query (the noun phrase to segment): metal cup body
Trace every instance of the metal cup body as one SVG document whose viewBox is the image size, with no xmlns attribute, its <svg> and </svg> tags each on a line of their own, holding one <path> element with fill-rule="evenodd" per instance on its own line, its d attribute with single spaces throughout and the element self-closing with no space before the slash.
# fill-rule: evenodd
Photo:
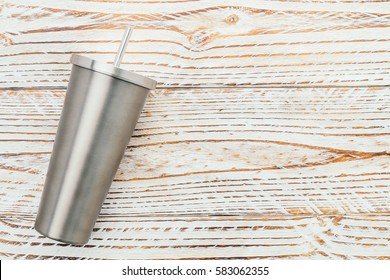
<svg viewBox="0 0 390 280">
<path fill-rule="evenodd" d="M 147 96 L 149 89 L 118 78 L 75 65 L 73 65 L 64 105 L 60 120 L 39 209 L 35 225 L 35 229 L 42 234 L 50 238 L 72 244 L 84 244 L 88 242 L 96 220 L 137 122 Z"/>
</svg>

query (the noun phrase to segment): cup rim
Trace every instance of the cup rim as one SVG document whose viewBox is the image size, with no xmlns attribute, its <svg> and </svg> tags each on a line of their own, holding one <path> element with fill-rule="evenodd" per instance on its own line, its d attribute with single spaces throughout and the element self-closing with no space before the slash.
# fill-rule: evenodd
<svg viewBox="0 0 390 280">
<path fill-rule="evenodd" d="M 75 65 L 85 68 L 107 75 L 144 87 L 153 91 L 156 87 L 157 82 L 154 80 L 144 76 L 134 73 L 128 71 L 124 69 L 113 66 L 103 62 L 99 61 L 77 54 L 73 54 L 71 57 L 70 62 Z"/>
</svg>

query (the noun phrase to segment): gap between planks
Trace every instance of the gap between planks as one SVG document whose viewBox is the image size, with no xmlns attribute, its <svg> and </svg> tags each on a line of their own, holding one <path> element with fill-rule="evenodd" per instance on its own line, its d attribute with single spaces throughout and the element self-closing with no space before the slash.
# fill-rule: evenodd
<svg viewBox="0 0 390 280">
<path fill-rule="evenodd" d="M 219 85 L 211 86 L 175 86 L 161 86 L 157 85 L 156 90 L 163 90 L 178 89 L 176 90 L 185 89 L 193 90 L 202 89 L 256 89 L 313 89 L 320 88 L 318 89 L 347 88 L 351 89 L 356 88 L 372 88 L 376 87 L 381 88 L 386 88 L 390 87 L 390 83 L 387 85 L 364 85 L 360 86 L 348 85 L 345 86 L 341 85 L 315 85 L 317 86 L 309 85 L 273 85 L 267 84 L 263 85 L 241 86 L 217 86 Z M 47 91 L 54 90 L 62 90 L 65 92 L 68 88 L 65 86 L 31 86 L 27 87 L 14 87 L 0 88 L 0 90 L 19 90 L 23 91 L 34 90 L 43 90 Z"/>
</svg>

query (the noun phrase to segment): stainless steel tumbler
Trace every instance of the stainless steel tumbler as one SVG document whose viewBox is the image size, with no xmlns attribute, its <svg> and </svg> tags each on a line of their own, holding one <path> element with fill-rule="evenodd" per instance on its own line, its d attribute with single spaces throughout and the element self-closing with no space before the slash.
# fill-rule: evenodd
<svg viewBox="0 0 390 280">
<path fill-rule="evenodd" d="M 156 82 L 146 77 L 132 73 L 120 68 L 79 55 L 73 55 L 71 59 L 72 69 L 64 105 L 57 132 L 35 226 L 36 230 L 47 237 L 64 242 L 74 244 L 84 244 L 88 242 L 96 220 L 137 122 L 146 98 L 149 91 L 155 88 Z M 124 37 L 114 65 L 119 66 L 131 30 L 128 30 Z"/>
</svg>

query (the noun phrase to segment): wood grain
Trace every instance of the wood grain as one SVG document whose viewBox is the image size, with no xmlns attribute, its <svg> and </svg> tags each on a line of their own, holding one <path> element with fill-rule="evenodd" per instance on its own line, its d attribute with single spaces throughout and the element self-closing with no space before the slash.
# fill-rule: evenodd
<svg viewBox="0 0 390 280">
<path fill-rule="evenodd" d="M 304 259 L 390 259 L 390 148 L 390 1 L 332 0 L 314 1 L 292 0 L 239 1 L 235 0 L 175 0 L 155 1 L 90 0 L 84 1 L 0 0 L 0 259 L 7 259 Z M 151 93 L 108 195 L 90 242 L 84 246 L 69 246 L 40 236 L 32 227 L 41 194 L 70 72 L 69 57 L 75 52 L 112 64 L 123 30 L 129 25 L 136 27 L 122 67 L 158 80 L 158 90 Z"/>
<path fill-rule="evenodd" d="M 38 235 L 32 228 L 33 221 L 32 217 L 10 217 L 0 219 L 2 229 L 0 233 L 0 258 L 5 259 L 161 259 L 251 259 L 255 258 L 294 259 L 390 259 L 390 249 L 388 245 L 390 237 L 390 216 L 386 215 L 366 216 L 362 215 L 326 216 L 255 216 L 233 217 L 186 217 L 178 216 L 154 218 L 150 217 L 137 218 L 125 217 L 101 217 L 97 223 L 93 236 L 88 245 L 82 246 L 73 246 L 56 242 Z"/>
<path fill-rule="evenodd" d="M 136 28 L 122 67 L 159 80 L 159 87 L 192 86 L 207 87 L 230 86 L 366 86 L 389 85 L 390 53 L 390 1 L 273 1 L 202 0 L 170 1 L 68 1 L 8 0 L 2 2 L 0 10 L 0 88 L 49 87 L 64 87 L 67 83 L 70 69 L 69 58 L 72 53 L 81 53 L 102 61 L 111 62 L 125 26 L 131 25 Z"/>
<path fill-rule="evenodd" d="M 389 162 L 390 156 L 390 88 L 349 88 L 323 89 L 170 89 L 158 90 L 150 95 L 103 208 L 102 215 L 179 215 L 189 214 L 252 215 L 382 213 L 388 213 L 390 206 Z M 40 91 L 1 91 L 0 135 L 1 155 L 0 171 L 3 179 L 0 183 L 3 189 L 0 207 L 0 214 L 36 212 L 47 168 L 64 96 L 64 90 Z"/>
</svg>

